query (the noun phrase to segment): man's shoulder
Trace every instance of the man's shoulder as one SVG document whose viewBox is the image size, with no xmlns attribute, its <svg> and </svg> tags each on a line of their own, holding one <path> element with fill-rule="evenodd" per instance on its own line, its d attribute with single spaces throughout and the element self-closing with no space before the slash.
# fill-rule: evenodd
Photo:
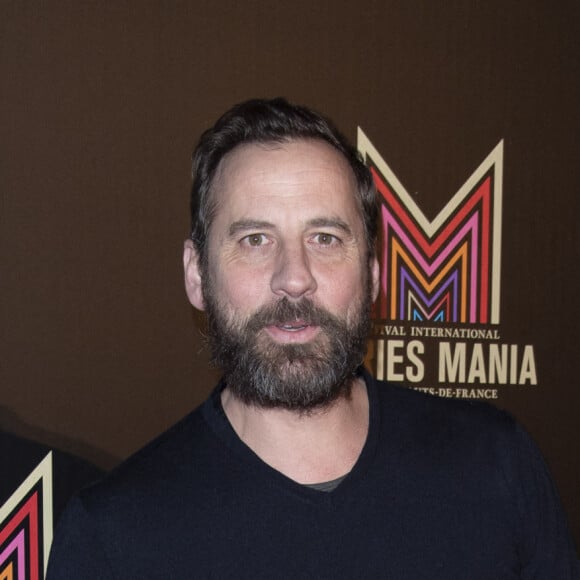
<svg viewBox="0 0 580 580">
<path fill-rule="evenodd" d="M 430 481 L 429 487 L 423 490 L 426 494 L 433 494 L 435 489 L 446 490 L 450 481 L 461 480 L 466 497 L 476 494 L 479 485 L 485 482 L 490 494 L 500 502 L 514 495 L 512 486 L 522 473 L 538 473 L 544 470 L 543 461 L 537 447 L 524 429 L 509 413 L 484 402 L 442 398 L 409 389 L 378 382 L 377 388 L 381 418 L 381 453 L 396 457 L 401 474 L 407 474 L 407 487 L 415 489 L 419 486 L 412 481 Z"/>
<path fill-rule="evenodd" d="M 210 399 L 142 448 L 93 485 L 84 488 L 71 499 L 56 530 L 53 552 L 54 577 L 73 577 L 61 571 L 61 566 L 76 565 L 85 566 L 85 558 L 104 578 L 110 575 L 101 571 L 106 564 L 103 560 L 114 562 L 114 566 L 143 566 L 154 544 L 172 542 L 181 532 L 165 535 L 165 530 L 178 529 L 191 525 L 204 526 L 209 518 L 206 507 L 211 499 L 216 485 L 227 470 L 227 461 L 224 457 L 221 440 L 216 435 L 207 406 L 212 404 Z"/>
<path fill-rule="evenodd" d="M 123 504 L 144 501 L 148 498 L 154 501 L 157 494 L 170 491 L 167 486 L 173 485 L 187 478 L 195 468 L 204 454 L 208 435 L 208 429 L 203 417 L 202 405 L 188 414 L 164 432 L 159 435 L 116 467 L 101 480 L 85 488 L 78 494 L 81 502 L 88 511 L 106 511 L 122 508 Z"/>
<path fill-rule="evenodd" d="M 494 438 L 494 440 L 513 439 L 522 429 L 510 413 L 484 401 L 447 398 L 419 391 L 409 387 L 380 381 L 375 381 L 381 414 L 387 421 L 394 422 L 409 435 L 435 441 L 442 439 L 449 442 L 458 441 L 470 441 Z"/>
</svg>

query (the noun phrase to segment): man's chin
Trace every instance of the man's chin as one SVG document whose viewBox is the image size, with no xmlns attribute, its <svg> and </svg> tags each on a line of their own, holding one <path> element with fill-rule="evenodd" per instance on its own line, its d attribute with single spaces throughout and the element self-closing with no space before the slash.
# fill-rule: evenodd
<svg viewBox="0 0 580 580">
<path fill-rule="evenodd" d="M 348 396 L 352 376 L 346 379 L 335 374 L 335 366 L 330 364 L 326 356 L 319 357 L 320 351 L 309 345 L 300 345 L 290 344 L 274 348 L 275 356 L 271 349 L 268 357 L 262 357 L 262 363 L 255 368 L 251 376 L 229 375 L 226 380 L 232 392 L 245 403 L 262 408 L 280 408 L 302 412 L 321 409 L 328 406 L 342 396 Z"/>
<path fill-rule="evenodd" d="M 320 360 L 327 360 L 330 355 L 330 341 L 327 332 L 319 327 L 312 327 L 307 332 L 293 333 L 284 333 L 270 332 L 268 327 L 262 330 L 257 337 L 254 348 L 257 357 L 267 364 L 282 365 L 287 362 L 291 363 L 298 362 L 305 362 L 309 359 Z"/>
<path fill-rule="evenodd" d="M 351 381 L 338 385 L 334 385 L 331 390 L 322 392 L 318 389 L 308 390 L 300 379 L 296 383 L 296 377 L 288 377 L 288 380 L 280 380 L 274 393 L 267 393 L 262 389 L 254 391 L 248 390 L 234 392 L 235 395 L 247 405 L 263 409 L 279 409 L 302 413 L 324 410 L 331 407 L 338 399 L 349 396 Z"/>
</svg>

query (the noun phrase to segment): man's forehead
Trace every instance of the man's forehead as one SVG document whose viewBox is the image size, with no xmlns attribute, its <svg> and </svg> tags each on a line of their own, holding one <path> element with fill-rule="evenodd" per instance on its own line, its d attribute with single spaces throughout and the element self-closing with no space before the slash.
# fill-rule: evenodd
<svg viewBox="0 0 580 580">
<path fill-rule="evenodd" d="M 240 144 L 225 155 L 218 165 L 214 179 L 214 188 L 218 189 L 226 183 L 234 182 L 238 179 L 246 179 L 252 175 L 258 177 L 266 173 L 271 174 L 273 178 L 276 172 L 281 174 L 285 171 L 291 171 L 297 174 L 317 169 L 321 174 L 327 173 L 329 177 L 340 177 L 355 183 L 353 171 L 342 153 L 324 140 L 320 139 L 305 139 L 301 138 L 281 141 L 255 142 Z"/>
</svg>

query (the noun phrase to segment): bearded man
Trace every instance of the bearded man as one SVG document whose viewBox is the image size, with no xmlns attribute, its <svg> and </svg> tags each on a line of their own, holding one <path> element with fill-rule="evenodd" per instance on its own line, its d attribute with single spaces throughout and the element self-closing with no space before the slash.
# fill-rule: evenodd
<svg viewBox="0 0 580 580">
<path fill-rule="evenodd" d="M 562 511 L 550 478 L 535 446 L 511 417 L 486 405 L 447 401 L 373 380 L 362 367 L 371 305 L 378 292 L 379 268 L 375 252 L 377 233 L 377 200 L 372 178 L 357 152 L 327 119 L 308 109 L 278 99 L 248 101 L 233 108 L 202 136 L 193 158 L 192 233 L 184 248 L 185 287 L 191 304 L 208 314 L 208 334 L 214 363 L 223 370 L 223 379 L 205 404 L 72 502 L 58 530 L 49 567 L 49 578 L 281 578 L 506 579 L 521 578 L 564 579 L 576 577 L 576 560 Z"/>
</svg>

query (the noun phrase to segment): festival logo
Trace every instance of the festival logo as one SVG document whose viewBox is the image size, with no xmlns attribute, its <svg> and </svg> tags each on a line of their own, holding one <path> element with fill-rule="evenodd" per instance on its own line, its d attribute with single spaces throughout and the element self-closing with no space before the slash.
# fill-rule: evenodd
<svg viewBox="0 0 580 580">
<path fill-rule="evenodd" d="M 43 580 L 45 574 L 52 537 L 53 529 L 52 498 L 52 454 L 49 453 L 0 509 L 0 580 Z"/>
<path fill-rule="evenodd" d="M 452 197 L 432 221 L 427 218 L 362 130 L 358 129 L 358 148 L 371 171 L 380 197 L 381 230 L 379 256 L 381 271 L 379 296 L 374 308 L 374 322 L 368 361 L 377 378 L 406 383 L 415 388 L 448 397 L 498 399 L 498 385 L 537 385 L 533 345 L 502 344 L 500 333 L 503 141 L 498 144 Z"/>
</svg>

